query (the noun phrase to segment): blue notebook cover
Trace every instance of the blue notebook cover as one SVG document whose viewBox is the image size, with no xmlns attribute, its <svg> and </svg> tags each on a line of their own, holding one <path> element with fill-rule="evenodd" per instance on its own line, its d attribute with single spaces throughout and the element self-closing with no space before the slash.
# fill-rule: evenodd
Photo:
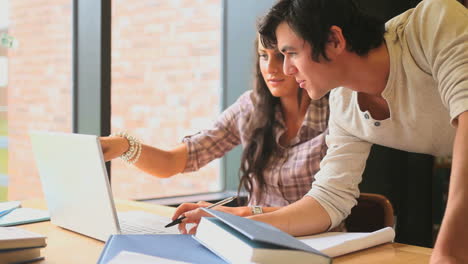
<svg viewBox="0 0 468 264">
<path fill-rule="evenodd" d="M 106 264 L 120 252 L 123 251 L 128 251 L 175 260 L 202 264 L 211 263 L 215 264 L 219 263 L 225 264 L 226 262 L 199 243 L 190 235 L 139 235 L 136 234 L 132 235 L 113 235 L 108 239 L 99 259 L 97 263 L 100 264 Z"/>
</svg>

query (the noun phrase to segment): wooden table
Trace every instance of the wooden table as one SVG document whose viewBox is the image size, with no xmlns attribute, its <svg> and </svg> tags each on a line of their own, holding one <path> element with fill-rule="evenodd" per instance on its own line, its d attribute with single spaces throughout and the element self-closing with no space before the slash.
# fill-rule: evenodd
<svg viewBox="0 0 468 264">
<path fill-rule="evenodd" d="M 33 263 L 50 264 L 80 264 L 95 263 L 99 257 L 104 244 L 103 242 L 67 230 L 56 226 L 48 222 L 41 222 L 21 226 L 19 227 L 39 233 L 47 236 L 47 247 L 41 252 L 45 259 Z M 390 243 L 339 257 L 334 259 L 333 263 L 340 264 L 405 264 L 428 263 L 432 249 L 396 243 Z M 116 200 L 117 211 L 140 210 L 170 217 L 175 209 L 170 207 L 146 203 L 123 200 Z M 22 202 L 23 207 L 38 208 L 45 208 L 45 204 L 43 200 L 32 200 Z"/>
</svg>

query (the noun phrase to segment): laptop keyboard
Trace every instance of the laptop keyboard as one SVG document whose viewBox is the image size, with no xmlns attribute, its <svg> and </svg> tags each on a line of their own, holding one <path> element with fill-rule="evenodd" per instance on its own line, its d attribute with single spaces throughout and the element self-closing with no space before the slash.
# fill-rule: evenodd
<svg viewBox="0 0 468 264">
<path fill-rule="evenodd" d="M 171 222 L 171 218 L 157 215 L 141 211 L 129 211 L 127 212 L 119 212 L 118 215 L 119 222 L 122 234 L 179 234 L 177 226 L 166 228 L 164 226 Z"/>
</svg>

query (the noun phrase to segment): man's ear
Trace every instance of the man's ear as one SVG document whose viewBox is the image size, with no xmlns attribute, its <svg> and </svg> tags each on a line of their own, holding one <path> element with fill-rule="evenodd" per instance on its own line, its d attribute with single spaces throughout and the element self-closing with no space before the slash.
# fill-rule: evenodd
<svg viewBox="0 0 468 264">
<path fill-rule="evenodd" d="M 343 52 L 346 48 L 346 40 L 343 35 L 342 30 L 340 27 L 334 25 L 330 27 L 327 44 L 326 45 L 326 53 L 329 59 L 333 60 Z"/>
</svg>

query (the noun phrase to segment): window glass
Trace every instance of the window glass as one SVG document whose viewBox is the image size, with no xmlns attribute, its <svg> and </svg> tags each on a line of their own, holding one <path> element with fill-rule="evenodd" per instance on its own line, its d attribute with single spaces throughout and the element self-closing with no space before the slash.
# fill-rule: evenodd
<svg viewBox="0 0 468 264">
<path fill-rule="evenodd" d="M 112 132 L 125 131 L 141 139 L 143 143 L 167 150 L 181 143 L 183 137 L 211 127 L 220 112 L 221 19 L 221 0 L 182 0 L 178 1 L 170 0 L 148 1 L 113 0 L 112 7 L 112 114 L 111 122 Z M 133 167 L 126 166 L 122 160 L 114 160 L 112 164 L 112 187 L 116 197 L 140 199 L 218 191 L 222 188 L 219 173 L 219 161 L 212 162 L 197 172 L 179 175 L 168 179 L 157 178 L 144 173 Z"/>
<path fill-rule="evenodd" d="M 0 0 L 0 34 L 7 34 L 17 39 L 17 46 L 12 48 L 0 47 L 0 199 L 20 200 L 34 198 L 43 196 L 40 181 L 32 154 L 31 146 L 28 134 L 28 130 L 49 130 L 67 132 L 71 132 L 72 128 L 71 99 L 72 94 L 71 55 L 71 43 L 72 0 L 19 1 L 15 0 Z M 8 195 L 6 190 L 8 185 Z"/>
</svg>

